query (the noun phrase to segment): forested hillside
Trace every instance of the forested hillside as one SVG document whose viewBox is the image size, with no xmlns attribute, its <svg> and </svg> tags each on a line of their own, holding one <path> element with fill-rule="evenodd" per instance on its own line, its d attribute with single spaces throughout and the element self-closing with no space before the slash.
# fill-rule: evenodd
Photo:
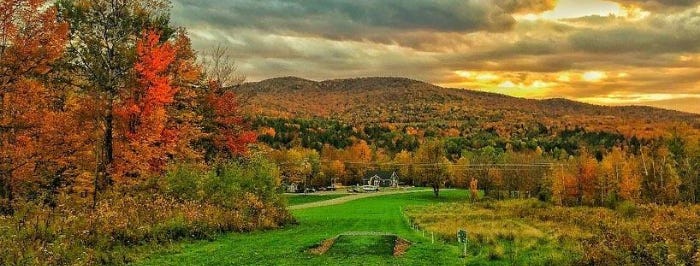
<svg viewBox="0 0 700 266">
<path fill-rule="evenodd" d="M 288 76 L 234 87 L 243 111 L 258 134 L 258 142 L 272 149 L 270 155 L 279 165 L 285 183 L 302 183 L 318 187 L 334 182 L 357 184 L 368 170 L 378 169 L 396 171 L 404 183 L 433 187 L 437 196 L 440 187 L 447 186 L 467 187 L 470 178 L 478 179 L 478 187 L 492 197 L 502 197 L 501 190 L 524 192 L 562 204 L 614 205 L 621 200 L 666 203 L 682 201 L 695 202 L 700 194 L 700 180 L 696 169 L 700 158 L 697 153 L 700 128 L 700 115 L 640 106 L 619 107 L 599 106 L 562 99 L 533 100 L 462 89 L 448 89 L 405 78 L 364 78 L 316 82 Z"/>
<path fill-rule="evenodd" d="M 667 136 L 680 130 L 687 135 L 696 135 L 700 130 L 700 115 L 641 106 L 615 107 L 593 105 L 562 99 L 533 100 L 471 90 L 443 88 L 422 82 L 403 78 L 360 78 L 317 82 L 293 77 L 284 77 L 243 84 L 235 88 L 243 109 L 259 132 L 259 139 L 275 148 L 288 148 L 299 146 L 320 150 L 326 144 L 342 149 L 358 140 L 364 140 L 370 144 L 394 153 L 404 150 L 414 151 L 423 139 L 437 137 L 447 139 L 449 153 L 457 157 L 464 149 L 478 149 L 489 145 L 505 150 L 507 145 L 516 150 L 534 150 L 539 147 L 549 152 L 570 154 L 576 153 L 581 143 L 608 150 L 616 145 L 623 144 L 638 147 L 646 141 Z"/>
<path fill-rule="evenodd" d="M 685 123 L 700 130 L 700 115 L 640 106 L 615 107 L 593 105 L 562 99 L 533 100 L 471 90 L 444 88 L 414 80 L 402 78 L 363 78 L 321 81 L 317 82 L 294 77 L 285 77 L 244 84 L 235 89 L 242 99 L 242 107 L 250 114 L 286 118 L 327 118 L 342 121 L 357 126 L 376 123 L 395 126 L 425 124 L 431 124 L 444 128 L 459 128 L 465 125 L 481 128 L 493 128 L 504 136 L 516 133 L 522 127 L 541 125 L 552 131 L 581 127 L 589 131 L 608 131 L 630 136 L 645 137 L 660 136 L 679 123 Z"/>
</svg>

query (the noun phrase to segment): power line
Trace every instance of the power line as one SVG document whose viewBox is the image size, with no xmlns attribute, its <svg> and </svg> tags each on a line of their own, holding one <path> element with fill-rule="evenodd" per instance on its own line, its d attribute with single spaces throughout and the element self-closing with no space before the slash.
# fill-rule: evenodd
<svg viewBox="0 0 700 266">
<path fill-rule="evenodd" d="M 345 165 L 363 165 L 372 167 L 389 166 L 405 166 L 420 167 L 443 166 L 449 166 L 454 169 L 463 168 L 461 169 L 470 168 L 478 169 L 485 168 L 511 169 L 534 168 L 550 168 L 564 166 L 564 164 L 558 163 L 533 163 L 529 164 L 519 163 L 507 163 L 485 164 L 457 164 L 449 162 L 439 163 L 417 162 L 413 163 L 377 162 L 344 161 L 336 160 L 320 160 L 319 163 L 326 163 L 339 162 Z M 277 165 L 285 165 L 296 164 L 289 162 L 282 162 Z M 305 160 L 304 164 L 309 162 Z"/>
</svg>

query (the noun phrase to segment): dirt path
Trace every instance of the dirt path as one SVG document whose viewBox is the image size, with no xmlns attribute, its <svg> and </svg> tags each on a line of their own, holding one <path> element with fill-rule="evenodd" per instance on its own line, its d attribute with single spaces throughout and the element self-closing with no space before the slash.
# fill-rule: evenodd
<svg viewBox="0 0 700 266">
<path fill-rule="evenodd" d="M 354 200 L 364 198 L 387 195 L 409 193 L 418 192 L 433 191 L 429 189 L 423 190 L 394 190 L 381 192 L 367 193 L 350 194 L 346 196 L 333 199 L 302 204 L 298 205 L 290 206 L 286 209 L 293 210 L 304 209 L 318 207 L 333 205 L 342 204 Z"/>
</svg>

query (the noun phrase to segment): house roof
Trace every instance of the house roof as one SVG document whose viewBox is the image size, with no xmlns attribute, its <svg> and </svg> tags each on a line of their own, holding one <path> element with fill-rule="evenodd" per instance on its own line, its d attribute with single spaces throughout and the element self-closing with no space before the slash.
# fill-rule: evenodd
<svg viewBox="0 0 700 266">
<path fill-rule="evenodd" d="M 367 171 L 364 176 L 363 179 L 363 180 L 367 180 L 375 176 L 377 176 L 382 179 L 390 179 L 393 177 L 391 176 L 395 174 L 395 171 L 378 171 L 374 170 L 376 171 Z"/>
</svg>

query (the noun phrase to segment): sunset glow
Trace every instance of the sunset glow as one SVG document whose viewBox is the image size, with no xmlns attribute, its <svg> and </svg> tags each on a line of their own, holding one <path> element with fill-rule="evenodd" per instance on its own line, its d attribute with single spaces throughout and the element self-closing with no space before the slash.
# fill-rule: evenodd
<svg viewBox="0 0 700 266">
<path fill-rule="evenodd" d="M 213 1 L 206 3 L 190 0 L 175 0 L 174 5 L 174 22 L 190 29 L 195 47 L 203 50 L 219 43 L 231 48 L 242 72 L 252 81 L 281 76 L 297 76 L 318 80 L 364 76 L 398 76 L 421 80 L 443 86 L 489 91 L 530 98 L 565 98 L 601 104 L 646 104 L 700 113 L 700 108 L 674 107 L 672 101 L 692 102 L 700 92 L 700 31 L 698 1 L 560 0 L 477 1 L 401 2 L 402 14 L 392 13 L 396 6 L 384 3 L 343 5 L 333 2 L 319 2 L 313 10 L 298 1 L 261 1 L 256 4 L 246 1 Z M 618 95 L 638 95 L 633 102 Z M 437 11 L 433 14 L 425 13 L 426 8 Z M 653 95 L 666 95 L 662 99 Z"/>
<path fill-rule="evenodd" d="M 598 71 L 591 71 L 583 73 L 582 78 L 584 81 L 593 82 L 597 82 L 602 80 L 606 78 L 607 76 L 608 75 L 604 72 Z"/>
</svg>

